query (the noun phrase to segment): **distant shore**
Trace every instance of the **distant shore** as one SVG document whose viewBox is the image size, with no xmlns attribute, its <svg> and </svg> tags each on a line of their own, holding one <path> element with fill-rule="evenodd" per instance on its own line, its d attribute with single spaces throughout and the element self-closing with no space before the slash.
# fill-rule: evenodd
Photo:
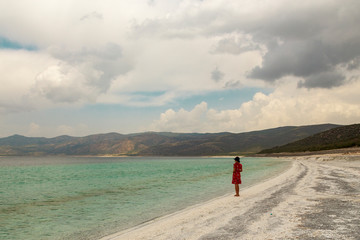
<svg viewBox="0 0 360 240">
<path fill-rule="evenodd" d="M 297 152 L 288 152 L 278 153 L 260 154 L 256 154 L 252 156 L 261 157 L 282 157 L 301 156 L 309 156 L 318 155 L 322 156 L 329 155 L 339 155 L 337 156 L 346 155 L 360 155 L 360 147 L 354 147 L 350 148 L 344 148 L 327 150 L 317 151 Z"/>
<path fill-rule="evenodd" d="M 256 185 L 240 191 L 241 198 L 236 198 L 230 195 L 214 199 L 205 203 L 197 205 L 176 213 L 163 217 L 133 228 L 102 238 L 102 240 L 115 240 L 130 239 L 134 240 L 157 239 L 250 239 L 358 239 L 360 227 L 360 154 L 355 148 L 350 151 L 339 150 L 320 154 L 302 155 L 288 157 L 280 156 L 294 161 L 290 169 L 278 176 Z"/>
</svg>

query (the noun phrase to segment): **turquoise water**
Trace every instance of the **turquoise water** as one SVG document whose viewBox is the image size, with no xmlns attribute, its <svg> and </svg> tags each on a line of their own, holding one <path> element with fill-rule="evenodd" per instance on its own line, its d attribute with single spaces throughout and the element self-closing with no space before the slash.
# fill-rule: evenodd
<svg viewBox="0 0 360 240">
<path fill-rule="evenodd" d="M 208 200 L 234 191 L 231 181 L 233 160 L 229 158 L 128 158 L 60 157 L 37 158 L 21 157 L 2 157 L 0 161 L 0 239 L 97 239 L 101 237 L 139 224 L 154 218 L 180 210 L 188 206 Z M 289 166 L 290 162 L 276 159 L 264 158 L 242 158 L 243 170 L 241 188 L 252 185 L 264 179 L 277 174 Z"/>
</svg>

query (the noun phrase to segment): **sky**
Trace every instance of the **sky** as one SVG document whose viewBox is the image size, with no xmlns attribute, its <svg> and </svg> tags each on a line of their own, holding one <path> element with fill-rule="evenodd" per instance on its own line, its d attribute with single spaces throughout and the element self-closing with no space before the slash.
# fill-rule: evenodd
<svg viewBox="0 0 360 240">
<path fill-rule="evenodd" d="M 16 134 L 34 137 L 53 137 L 61 135 L 82 136 L 99 133 L 116 132 L 126 134 L 150 131 L 165 132 L 232 132 L 237 133 L 283 126 L 294 126 L 329 123 L 340 124 L 360 123 L 360 0 L 304 0 L 300 1 L 270 0 L 80 0 L 31 0 L 0 0 L 0 138 Z"/>
</svg>

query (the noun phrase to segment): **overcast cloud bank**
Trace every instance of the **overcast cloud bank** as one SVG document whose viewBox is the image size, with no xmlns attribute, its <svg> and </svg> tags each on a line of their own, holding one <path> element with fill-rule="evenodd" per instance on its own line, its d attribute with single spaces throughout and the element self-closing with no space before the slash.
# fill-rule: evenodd
<svg viewBox="0 0 360 240">
<path fill-rule="evenodd" d="M 334 1 L 320 0 L 315 2 L 310 0 L 290 2 L 285 0 L 241 1 L 206 0 L 160 1 L 155 0 L 119 1 L 106 0 L 102 1 L 39 1 L 0 1 L 0 111 L 2 128 L 7 128 L 12 114 L 47 110 L 60 108 L 79 109 L 87 105 L 117 105 L 135 107 L 152 107 L 158 111 L 159 119 L 145 115 L 146 120 L 137 128 L 109 126 L 113 131 L 132 132 L 140 130 L 197 131 L 206 132 L 229 131 L 237 132 L 283 125 L 297 125 L 328 122 L 343 124 L 358 122 L 360 101 L 354 89 L 359 89 L 360 49 L 359 11 L 360 2 L 355 0 Z M 191 96 L 233 89 L 251 87 L 272 89 L 272 94 L 257 93 L 249 102 L 239 102 L 237 109 L 213 109 L 205 102 L 193 102 L 193 110 L 170 107 Z M 92 131 L 87 125 L 87 118 L 82 121 L 58 125 L 56 129 L 62 129 L 68 134 L 85 134 L 74 130 L 80 124 L 85 131 Z M 53 135 L 58 133 L 41 131 L 43 125 L 30 118 L 27 126 L 32 126 L 30 135 L 40 134 Z M 164 107 L 170 110 L 164 111 L 158 107 Z M 93 131 L 104 131 L 100 128 Z"/>
</svg>

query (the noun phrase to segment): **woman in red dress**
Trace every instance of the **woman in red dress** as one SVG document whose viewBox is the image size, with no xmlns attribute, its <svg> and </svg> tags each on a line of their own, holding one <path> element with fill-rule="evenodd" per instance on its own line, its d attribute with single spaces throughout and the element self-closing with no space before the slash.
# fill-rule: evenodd
<svg viewBox="0 0 360 240">
<path fill-rule="evenodd" d="M 236 194 L 235 195 L 233 195 L 237 197 L 241 195 L 239 195 L 239 184 L 241 184 L 241 176 L 240 172 L 242 172 L 242 164 L 240 163 L 240 159 L 239 157 L 235 157 L 234 159 L 235 161 L 233 171 L 232 184 L 235 184 L 235 190 Z"/>
</svg>

